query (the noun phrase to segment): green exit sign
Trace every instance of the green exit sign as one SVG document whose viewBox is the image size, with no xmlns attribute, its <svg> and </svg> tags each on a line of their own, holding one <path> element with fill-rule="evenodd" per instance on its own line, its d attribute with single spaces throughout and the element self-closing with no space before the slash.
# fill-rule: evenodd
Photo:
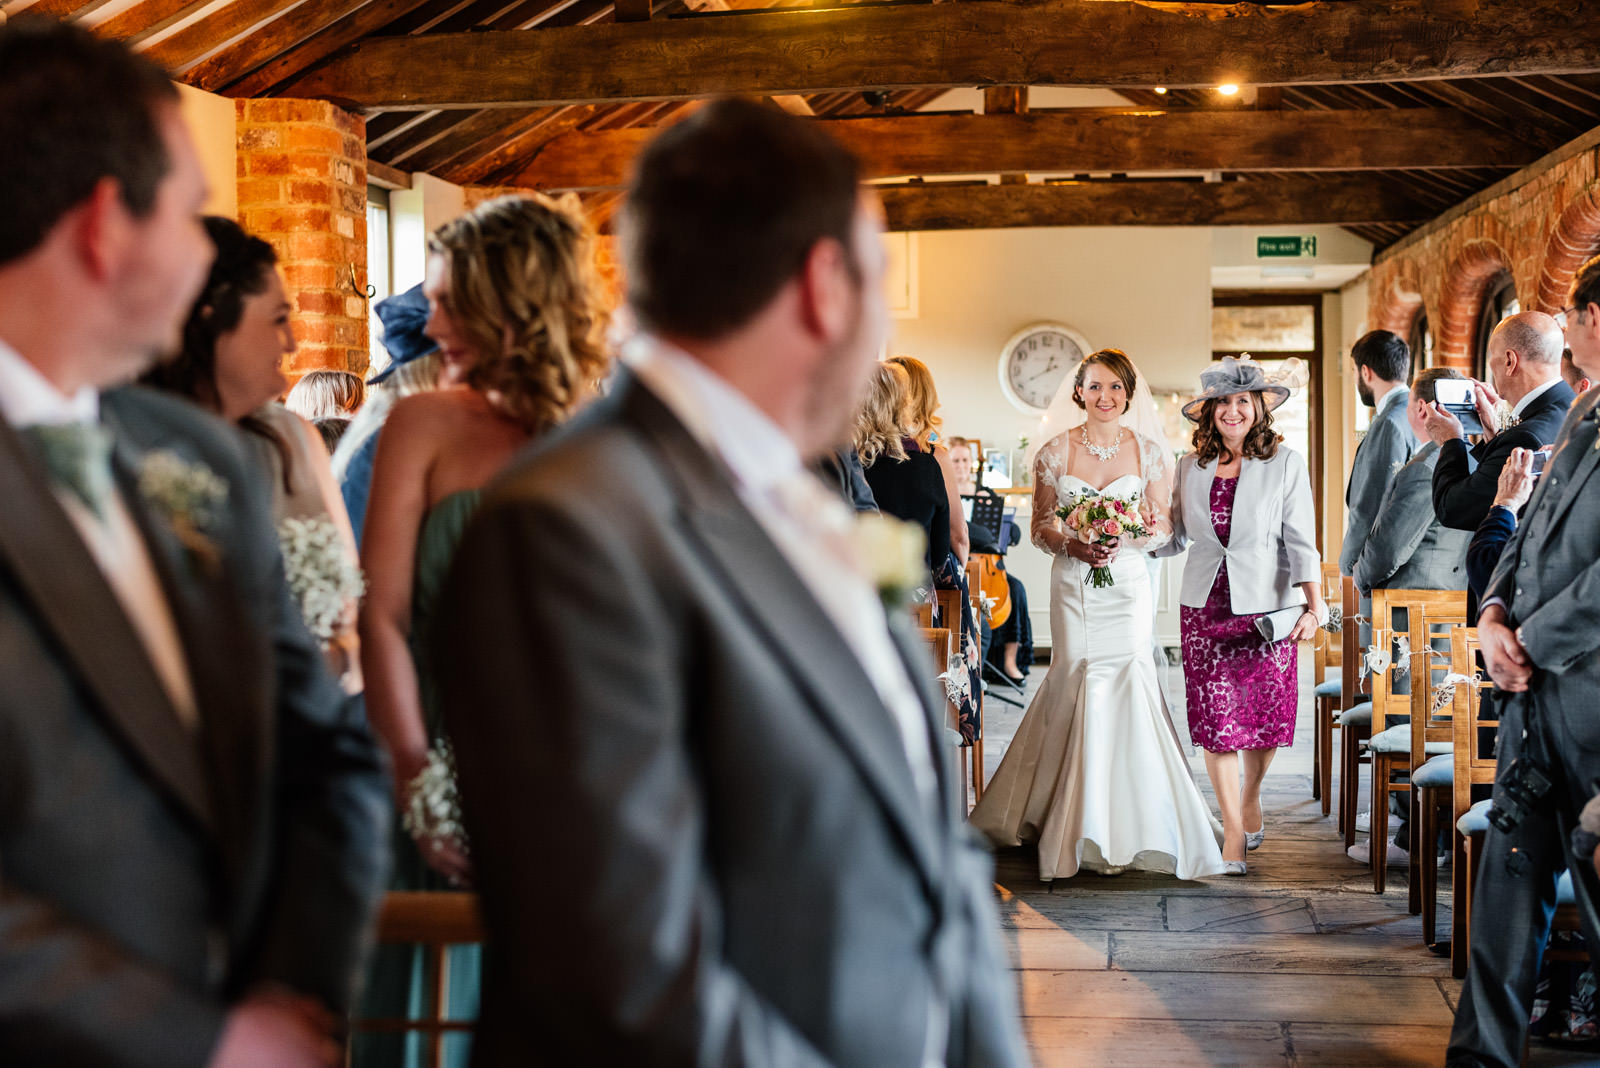
<svg viewBox="0 0 1600 1068">
<path fill-rule="evenodd" d="M 1317 252 L 1317 238 L 1313 236 L 1257 236 L 1256 254 L 1258 258 L 1286 258 L 1315 257 Z"/>
</svg>

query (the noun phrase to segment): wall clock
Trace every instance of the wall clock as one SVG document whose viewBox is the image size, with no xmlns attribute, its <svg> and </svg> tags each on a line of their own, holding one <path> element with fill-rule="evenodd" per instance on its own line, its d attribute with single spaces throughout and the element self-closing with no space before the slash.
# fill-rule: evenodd
<svg viewBox="0 0 1600 1068">
<path fill-rule="evenodd" d="M 1013 406 L 1028 414 L 1042 415 L 1064 379 L 1092 349 L 1085 337 L 1072 327 L 1056 322 L 1041 322 L 1024 327 L 1007 341 L 1000 354 L 998 371 L 1002 391 Z"/>
</svg>

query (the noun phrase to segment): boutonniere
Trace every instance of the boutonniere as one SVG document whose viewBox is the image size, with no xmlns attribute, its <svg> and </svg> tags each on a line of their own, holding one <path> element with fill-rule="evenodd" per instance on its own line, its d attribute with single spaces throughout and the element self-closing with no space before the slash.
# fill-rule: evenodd
<svg viewBox="0 0 1600 1068">
<path fill-rule="evenodd" d="M 851 534 L 857 556 L 866 578 L 871 582 L 887 610 L 893 611 L 908 605 L 918 588 L 928 584 L 929 576 L 926 560 L 926 535 L 920 526 L 887 516 L 866 514 L 856 518 Z"/>
<path fill-rule="evenodd" d="M 206 465 L 188 460 L 170 450 L 158 450 L 145 455 L 137 477 L 140 497 L 163 518 L 189 553 L 208 567 L 214 567 L 220 558 L 216 544 L 206 532 L 220 518 L 228 499 L 228 484 Z"/>
</svg>

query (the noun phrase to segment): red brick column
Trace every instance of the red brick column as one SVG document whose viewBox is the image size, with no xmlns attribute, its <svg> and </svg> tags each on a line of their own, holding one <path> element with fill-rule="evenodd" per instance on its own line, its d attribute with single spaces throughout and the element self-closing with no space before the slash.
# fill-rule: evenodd
<svg viewBox="0 0 1600 1068">
<path fill-rule="evenodd" d="M 1474 239 L 1466 242 L 1446 272 L 1440 303 L 1442 320 L 1438 326 L 1435 354 L 1440 365 L 1472 373 L 1477 321 L 1489 282 L 1501 271 L 1510 269 L 1510 258 L 1498 244 L 1486 239 Z"/>
<path fill-rule="evenodd" d="M 271 242 L 277 250 L 294 309 L 294 332 L 300 347 L 285 369 L 292 379 L 314 369 L 340 369 L 363 373 L 368 365 L 366 205 L 366 159 L 364 120 L 323 101 L 282 99 L 236 100 L 238 123 L 238 219 L 247 230 Z"/>
</svg>

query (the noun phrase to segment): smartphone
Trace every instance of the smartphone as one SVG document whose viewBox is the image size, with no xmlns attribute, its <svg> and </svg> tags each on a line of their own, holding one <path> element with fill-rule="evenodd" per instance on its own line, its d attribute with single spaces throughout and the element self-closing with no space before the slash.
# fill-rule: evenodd
<svg viewBox="0 0 1600 1068">
<path fill-rule="evenodd" d="M 1532 453 L 1531 470 L 1532 477 L 1536 479 L 1542 474 L 1551 453 L 1542 449 Z"/>
<path fill-rule="evenodd" d="M 1437 403 L 1459 420 L 1466 434 L 1484 434 L 1484 428 L 1478 416 L 1475 400 L 1475 386 L 1470 379 L 1439 379 L 1434 383 Z"/>
</svg>

